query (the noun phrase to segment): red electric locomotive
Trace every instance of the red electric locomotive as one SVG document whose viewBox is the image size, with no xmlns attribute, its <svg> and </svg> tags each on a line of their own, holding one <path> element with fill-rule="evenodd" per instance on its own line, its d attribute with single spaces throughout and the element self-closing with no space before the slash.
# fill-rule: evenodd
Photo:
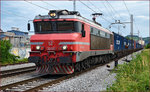
<svg viewBox="0 0 150 92">
<path fill-rule="evenodd" d="M 89 67 L 91 64 L 95 64 L 99 63 L 103 61 L 101 57 L 95 58 L 99 60 L 91 60 L 97 56 L 103 56 L 106 58 L 105 56 L 106 54 L 111 56 L 113 53 L 113 33 L 99 25 L 97 22 L 93 21 L 87 19 L 82 17 L 79 13 L 75 11 L 59 10 L 50 10 L 50 12 L 46 15 L 40 15 L 36 16 L 33 22 L 35 30 L 35 35 L 32 35 L 30 40 L 31 42 L 31 48 L 30 57 L 28 58 L 29 62 L 31 62 L 35 63 L 37 67 L 37 71 L 40 73 L 59 74 L 71 74 L 75 71 L 80 71 L 82 67 L 83 68 Z M 30 29 L 30 24 L 28 24 L 28 29 Z"/>
</svg>

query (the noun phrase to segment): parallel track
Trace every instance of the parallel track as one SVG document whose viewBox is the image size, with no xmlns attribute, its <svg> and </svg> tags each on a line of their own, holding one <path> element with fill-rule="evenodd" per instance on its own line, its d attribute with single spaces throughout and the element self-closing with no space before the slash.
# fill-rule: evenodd
<svg viewBox="0 0 150 92">
<path fill-rule="evenodd" d="M 0 71 L 0 77 L 3 78 L 9 77 L 21 74 L 31 72 L 36 70 L 36 67 L 34 66 L 30 66 L 32 67 L 27 67 L 14 69 L 2 71 Z"/>
<path fill-rule="evenodd" d="M 52 76 L 52 77 L 47 79 L 47 77 L 50 75 L 40 75 L 42 76 L 31 78 L 32 79 L 28 79 L 14 83 L 2 86 L 0 86 L 0 90 L 3 91 L 25 91 L 31 89 L 35 87 L 43 84 L 48 82 L 52 80 L 54 80 L 60 77 L 61 76 L 57 77 L 59 76 Z"/>
</svg>

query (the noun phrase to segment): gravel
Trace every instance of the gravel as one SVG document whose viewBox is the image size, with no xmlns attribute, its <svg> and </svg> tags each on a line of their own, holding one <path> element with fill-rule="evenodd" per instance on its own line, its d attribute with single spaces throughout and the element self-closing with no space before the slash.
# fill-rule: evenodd
<svg viewBox="0 0 150 92">
<path fill-rule="evenodd" d="M 32 78 L 40 75 L 38 74 L 34 71 L 34 72 L 27 73 L 23 74 L 10 77 L 0 79 L 0 86 L 6 85 L 9 84 L 20 81 Z M 33 63 L 26 63 L 24 64 L 11 65 L 5 66 L 0 67 L 0 69 L 1 71 L 14 69 L 26 67 L 35 66 L 35 64 Z"/>
<path fill-rule="evenodd" d="M 27 73 L 23 74 L 10 77 L 4 78 L 3 77 L 0 81 L 0 86 L 8 85 L 9 84 L 21 81 L 29 79 L 40 76 L 42 75 L 40 75 L 34 71 L 35 72 Z"/>
<path fill-rule="evenodd" d="M 27 63 L 23 64 L 19 64 L 15 65 L 1 66 L 0 68 L 0 71 L 8 70 L 20 68 L 26 67 L 35 66 L 35 64 L 33 63 Z"/>
<path fill-rule="evenodd" d="M 115 80 L 116 80 L 115 78 L 116 74 L 114 73 L 110 73 L 110 71 L 107 71 L 114 68 L 114 62 L 110 62 L 112 63 L 108 63 L 110 64 L 110 68 L 107 68 L 106 65 L 102 66 L 99 67 L 95 69 L 83 74 L 67 80 L 65 80 L 57 84 L 44 88 L 40 91 L 105 91 L 108 86 L 112 85 Z M 127 62 L 123 61 L 127 58 L 125 57 L 123 58 L 121 58 L 118 62 L 118 64 L 122 64 Z M 126 57 L 129 59 L 127 60 L 132 60 L 131 55 L 130 55 Z M 134 58 L 136 54 L 139 53 L 140 53 L 140 51 L 133 54 Z"/>
</svg>

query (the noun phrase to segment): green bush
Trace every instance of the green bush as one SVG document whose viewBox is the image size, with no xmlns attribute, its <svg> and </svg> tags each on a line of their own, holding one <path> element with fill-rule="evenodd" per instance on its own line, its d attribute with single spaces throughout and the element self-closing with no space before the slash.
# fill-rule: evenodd
<svg viewBox="0 0 150 92">
<path fill-rule="evenodd" d="M 118 68 L 116 79 L 115 83 L 111 85 L 112 86 L 106 89 L 109 91 L 140 91 L 138 92 L 144 91 L 144 92 L 149 90 L 150 92 L 149 81 L 149 70 L 150 50 L 146 50 L 141 53 L 141 54 L 136 56 L 136 58 L 134 58 L 131 62 L 127 64 L 120 65 L 116 68 Z"/>
<path fill-rule="evenodd" d="M 1 40 L 0 43 L 0 63 L 2 64 L 6 63 L 10 63 L 10 64 L 17 60 L 18 56 L 16 56 L 12 54 L 9 52 L 12 46 L 10 42 L 7 40 Z"/>
<path fill-rule="evenodd" d="M 145 49 L 149 49 L 150 47 L 150 43 L 148 43 L 145 47 Z"/>
</svg>

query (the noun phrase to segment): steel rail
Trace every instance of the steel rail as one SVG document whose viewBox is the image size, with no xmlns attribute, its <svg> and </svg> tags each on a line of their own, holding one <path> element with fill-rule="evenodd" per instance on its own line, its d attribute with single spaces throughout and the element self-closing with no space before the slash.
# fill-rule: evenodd
<svg viewBox="0 0 150 92">
<path fill-rule="evenodd" d="M 19 85 L 28 83 L 29 82 L 35 81 L 41 79 L 41 77 L 45 76 L 47 75 L 41 75 L 43 76 L 36 77 L 29 79 L 21 81 L 14 83 L 2 86 L 0 86 L 0 90 L 6 90 L 7 88 L 11 88 Z"/>
<path fill-rule="evenodd" d="M 31 67 L 27 67 L 14 69 L 2 71 L 0 71 L 0 77 L 3 78 L 13 76 L 20 74 L 21 74 L 29 72 L 35 71 L 36 67 L 37 66 L 29 66 Z"/>
</svg>

